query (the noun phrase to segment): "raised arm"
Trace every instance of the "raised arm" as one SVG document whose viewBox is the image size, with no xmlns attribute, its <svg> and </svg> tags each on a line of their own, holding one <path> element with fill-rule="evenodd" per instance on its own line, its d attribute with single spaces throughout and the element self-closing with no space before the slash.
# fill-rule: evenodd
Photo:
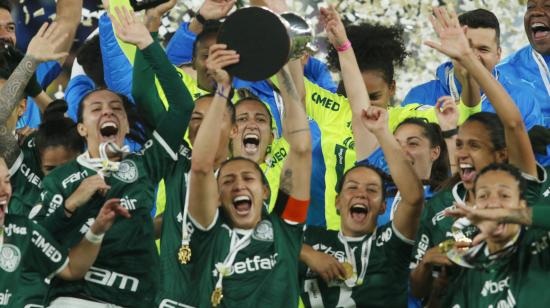
<svg viewBox="0 0 550 308">
<path fill-rule="evenodd" d="M 59 25 L 60 33 L 64 33 L 66 35 L 63 39 L 56 50 L 59 52 L 63 52 L 68 54 L 72 46 L 77 29 L 80 23 L 82 12 L 83 4 L 83 0 L 58 0 L 56 7 L 56 15 L 55 22 Z M 65 56 L 60 62 L 64 62 Z"/>
<path fill-rule="evenodd" d="M 399 144 L 389 129 L 388 124 L 388 115 L 386 110 L 378 107 L 371 106 L 367 109 L 363 110 L 362 119 L 364 127 L 375 135 L 381 147 L 388 165 L 392 178 L 397 188 L 401 195 L 401 199 L 394 217 L 393 223 L 396 230 L 408 239 L 415 240 L 423 205 L 423 189 L 421 181 L 418 178 L 411 164 L 406 158 Z"/>
<path fill-rule="evenodd" d="M 280 182 L 280 189 L 292 197 L 299 200 L 310 200 L 310 181 L 312 164 L 311 155 L 312 146 L 310 132 L 305 110 L 295 86 L 287 66 L 281 69 L 277 75 L 284 106 L 283 123 L 283 136 L 289 144 L 289 154 L 283 166 Z M 292 60 L 294 66 L 300 60 Z"/>
<path fill-rule="evenodd" d="M 363 128 L 361 122 L 361 118 L 362 110 L 366 109 L 370 106 L 370 102 L 368 92 L 363 81 L 362 75 L 357 62 L 353 48 L 347 37 L 344 26 L 335 8 L 331 5 L 326 9 L 321 7 L 320 14 L 320 19 L 325 28 L 330 42 L 338 52 L 342 76 L 348 99 L 352 112 L 352 131 L 354 136 L 357 161 L 360 161 L 369 157 L 378 146 L 378 142 L 371 132 Z"/>
<path fill-rule="evenodd" d="M 56 52 L 59 46 L 66 35 L 63 35 L 56 23 L 52 23 L 49 27 L 45 22 L 31 41 L 28 46 L 27 53 L 13 72 L 8 80 L 0 90 L 0 153 L 4 158 L 8 166 L 12 166 L 18 156 L 20 151 L 12 131 L 16 128 L 14 127 L 7 127 L 6 122 L 22 99 L 26 84 L 32 76 L 40 63 L 51 60 L 55 60 L 60 58 L 66 56 L 67 52 Z"/>
<path fill-rule="evenodd" d="M 448 157 L 451 170 L 451 174 L 455 174 L 458 170 L 458 166 L 456 164 L 456 157 L 455 157 L 457 133 L 459 116 L 460 116 L 459 111 L 454 100 L 451 96 L 443 96 L 438 99 L 434 109 L 440 127 L 447 147 Z"/>
<path fill-rule="evenodd" d="M 209 73 L 217 83 L 217 89 L 214 97 L 198 131 L 193 147 L 193 151 L 190 178 L 189 213 L 197 223 L 206 228 L 211 225 L 215 218 L 219 203 L 219 195 L 218 188 L 214 172 L 216 155 L 221 135 L 221 126 L 219 125 L 223 120 L 231 89 L 231 80 L 229 75 L 223 68 L 229 65 L 237 63 L 239 59 L 239 55 L 234 51 L 230 50 L 226 50 L 226 45 L 220 44 L 215 44 L 210 47 L 209 54 L 206 64 Z"/>
<path fill-rule="evenodd" d="M 505 133 L 509 162 L 517 167 L 523 172 L 536 177 L 537 173 L 536 161 L 524 123 L 520 112 L 512 99 L 502 86 L 481 63 L 470 47 L 464 32 L 468 29 L 460 27 L 457 16 L 454 12 L 448 14 L 446 10 L 442 8 L 435 8 L 434 13 L 435 17 L 431 16 L 431 21 L 434 28 L 440 39 L 440 43 L 429 41 L 425 44 L 452 58 L 460 63 L 470 74 L 484 91 L 493 106 L 505 129 Z"/>
</svg>

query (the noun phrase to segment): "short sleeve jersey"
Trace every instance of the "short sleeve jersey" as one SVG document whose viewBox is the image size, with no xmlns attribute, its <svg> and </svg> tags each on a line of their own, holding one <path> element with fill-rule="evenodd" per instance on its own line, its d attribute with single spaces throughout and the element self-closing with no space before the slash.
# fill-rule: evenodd
<svg viewBox="0 0 550 308">
<path fill-rule="evenodd" d="M 391 222 L 375 230 L 375 234 L 370 234 L 357 238 L 344 238 L 355 256 L 357 272 L 362 272 L 362 263 L 367 263 L 367 268 L 363 283 L 350 288 L 342 281 L 332 282 L 328 284 L 317 274 L 313 272 L 302 263 L 300 267 L 301 298 L 305 307 L 407 307 L 407 284 L 409 272 L 407 266 L 414 242 L 405 238 L 396 230 Z M 304 243 L 310 245 L 316 250 L 333 256 L 340 262 L 350 262 L 346 257 L 346 250 L 338 235 L 338 231 L 333 231 L 315 227 L 307 227 L 304 236 Z M 363 244 L 368 240 L 372 241 L 367 262 L 361 260 L 362 248 Z"/>
<path fill-rule="evenodd" d="M 25 140 L 21 147 L 21 151 L 19 156 L 15 162 L 10 168 L 10 179 L 13 189 L 12 197 L 10 201 L 9 209 L 10 213 L 19 215 L 28 216 L 35 205 L 40 202 L 40 196 L 42 185 L 43 174 L 40 165 L 40 160 L 38 152 L 36 148 L 34 135 L 31 136 Z"/>
<path fill-rule="evenodd" d="M 453 239 L 451 228 L 454 222 L 454 218 L 445 216 L 444 213 L 446 209 L 452 208 L 454 203 L 463 203 L 468 192 L 460 181 L 451 189 L 443 190 L 433 196 L 426 204 L 421 216 L 419 229 L 417 234 L 416 245 L 413 251 L 412 259 L 410 267 L 413 269 L 420 263 L 427 250 L 448 239 Z M 531 205 L 541 198 L 541 189 L 545 186 L 548 181 L 546 172 L 547 171 L 537 164 L 538 179 L 524 174 L 523 176 L 527 183 L 527 188 L 525 194 L 526 201 Z"/>
<path fill-rule="evenodd" d="M 5 307 L 23 307 L 26 303 L 21 300 L 26 297 L 26 293 L 34 293 L 34 290 L 25 287 L 18 283 L 22 271 L 35 271 L 43 278 L 51 277 L 58 273 L 66 267 L 68 263 L 66 250 L 42 227 L 24 216 L 8 214 L 5 219 L 4 241 L 0 248 L 0 306 Z"/>
<path fill-rule="evenodd" d="M 346 171 L 355 165 L 356 160 L 355 145 L 351 126 L 352 112 L 349 102 L 346 97 L 331 92 L 305 79 L 305 87 L 306 95 L 305 102 L 307 115 L 318 123 L 321 134 L 321 145 L 326 167 L 324 179 L 325 188 L 325 216 L 327 229 L 338 230 L 340 225 L 340 220 L 335 208 L 336 190 L 337 183 Z M 407 118 L 416 117 L 426 118 L 431 122 L 437 123 L 437 118 L 433 107 L 417 104 L 412 104 L 402 107 L 390 107 L 388 111 L 390 130 L 394 131 L 398 124 Z M 460 116 L 459 123 L 463 122 L 470 114 L 480 111 L 481 105 L 469 108 L 463 104 L 459 104 Z M 312 186 L 318 184 L 312 181 Z"/>
<path fill-rule="evenodd" d="M 219 307 L 297 307 L 299 294 L 298 275 L 298 259 L 302 244 L 303 224 L 289 224 L 278 216 L 275 211 L 270 214 L 264 211 L 262 219 L 254 229 L 249 243 L 237 253 L 229 275 L 223 278 L 223 298 Z M 203 228 L 192 221 L 193 231 L 191 239 L 191 247 L 195 264 L 192 275 L 197 283 L 194 293 L 197 298 L 188 299 L 195 302 L 189 304 L 204 307 L 211 307 L 211 296 L 218 278 L 215 266 L 218 262 L 223 262 L 229 253 L 232 234 L 236 231 L 239 235 L 241 231 L 230 227 L 231 223 L 220 209 L 217 218 L 209 228 Z M 276 207 L 282 206 L 286 207 L 288 196 L 279 190 Z"/>
<path fill-rule="evenodd" d="M 481 269 L 472 269 L 462 268 L 456 279 L 449 285 L 449 289 L 442 303 L 443 307 L 459 308 L 464 307 L 536 307 L 547 307 L 550 302 L 550 295 L 546 290 L 550 269 L 550 251 L 549 247 L 550 233 L 546 230 L 534 228 L 523 229 L 517 244 L 517 248 L 513 254 L 492 260 L 489 259 L 487 250 L 483 248 L 476 260 L 486 265 Z"/>
<path fill-rule="evenodd" d="M 81 294 L 93 298 L 122 306 L 139 307 L 151 307 L 157 290 L 159 275 L 158 271 L 151 271 L 152 268 L 158 268 L 158 254 L 154 243 L 155 235 L 150 213 L 153 205 L 154 188 L 162 176 L 173 166 L 177 156 L 160 134 L 155 132 L 152 139 L 148 140 L 140 153 L 127 155 L 121 162 L 118 170 L 105 178 L 106 184 L 111 186 L 105 196 L 96 193 L 86 204 L 76 209 L 72 217 L 67 218 L 64 213 L 63 203 L 79 186 L 84 179 L 97 173 L 94 168 L 86 159 L 87 152 L 76 159 L 56 169 L 44 179 L 44 191 L 42 195 L 43 206 L 42 211 L 46 216 L 41 222 L 65 247 L 70 248 L 80 241 L 91 225 L 105 201 L 114 198 L 120 198 L 122 206 L 128 209 L 132 217 L 128 219 L 124 218 L 117 218 L 114 224 L 106 234 L 99 254 L 94 264 L 82 280 L 69 282 L 58 279 L 52 280 L 48 298 L 50 300 L 64 294 Z"/>
</svg>

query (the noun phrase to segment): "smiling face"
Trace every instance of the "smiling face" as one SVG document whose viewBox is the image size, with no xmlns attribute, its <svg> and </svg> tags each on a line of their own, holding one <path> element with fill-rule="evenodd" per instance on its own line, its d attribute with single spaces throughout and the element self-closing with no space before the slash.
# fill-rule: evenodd
<svg viewBox="0 0 550 308">
<path fill-rule="evenodd" d="M 506 161 L 507 155 L 505 150 L 501 150 L 495 151 L 489 133 L 484 125 L 478 121 L 468 121 L 460 126 L 456 142 L 456 152 L 457 166 L 459 166 L 459 175 L 467 190 L 473 190 L 475 179 L 478 171 L 491 163 L 501 163 Z"/>
<path fill-rule="evenodd" d="M 524 18 L 524 26 L 527 37 L 531 45 L 535 50 L 543 55 L 550 55 L 550 0 L 529 0 L 527 3 L 527 9 Z"/>
<path fill-rule="evenodd" d="M 110 141 L 115 143 L 119 146 L 123 146 L 125 137 L 129 131 L 129 124 L 123 102 L 118 95 L 108 90 L 102 90 L 91 93 L 81 104 L 82 122 L 78 124 L 78 133 L 85 138 L 91 156 L 95 158 L 99 157 L 99 144 Z"/>
<path fill-rule="evenodd" d="M 12 189 L 10 181 L 9 171 L 4 159 L 0 158 L 0 226 L 4 225 L 5 216 L 9 202 L 11 198 L 12 193 Z"/>
<path fill-rule="evenodd" d="M 262 102 L 250 99 L 242 101 L 236 105 L 237 133 L 234 139 L 232 137 L 232 153 L 234 157 L 245 157 L 259 164 L 264 162 L 268 146 L 273 142 L 273 134 L 271 124 L 271 117 L 268 110 Z"/>
<path fill-rule="evenodd" d="M 433 162 L 439 157 L 440 151 L 440 146 L 432 147 L 429 139 L 425 135 L 422 127 L 414 124 L 403 124 L 395 131 L 394 136 L 399 143 L 407 159 L 413 167 L 418 177 L 422 180 L 429 180 L 431 173 Z"/>
<path fill-rule="evenodd" d="M 374 231 L 376 224 L 378 215 L 383 214 L 386 208 L 385 200 L 383 200 L 383 184 L 380 175 L 374 170 L 364 167 L 358 167 L 347 172 L 343 181 L 342 188 L 336 199 L 336 207 L 339 212 L 341 220 L 341 230 L 345 236 L 359 237 Z"/>
<path fill-rule="evenodd" d="M 253 165 L 253 162 L 241 159 L 237 159 L 228 162 L 220 169 L 218 179 L 218 187 L 220 196 L 220 200 L 223 209 L 230 219 L 234 227 L 244 229 L 253 229 L 260 220 L 263 206 L 263 201 L 269 197 L 269 188 L 262 183 L 262 176 L 258 168 Z"/>
<path fill-rule="evenodd" d="M 508 172 L 500 170 L 491 170 L 479 176 L 476 182 L 475 189 L 475 194 L 476 206 L 483 209 L 488 208 L 506 208 L 510 209 L 514 208 L 525 207 L 526 205 L 525 201 L 520 198 L 519 182 Z M 503 245 L 509 242 L 519 231 L 519 225 L 515 224 L 497 223 L 493 223 L 497 226 L 486 241 Z"/>
</svg>

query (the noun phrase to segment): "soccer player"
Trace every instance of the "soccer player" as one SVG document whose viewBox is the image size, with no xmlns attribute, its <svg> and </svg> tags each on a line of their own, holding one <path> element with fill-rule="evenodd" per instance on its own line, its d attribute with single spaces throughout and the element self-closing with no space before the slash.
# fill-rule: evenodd
<svg viewBox="0 0 550 308">
<path fill-rule="evenodd" d="M 437 8 L 434 12 L 437 19 L 432 19 L 435 30 L 441 40 L 441 44 L 430 42 L 426 43 L 461 64 L 482 88 L 495 108 L 497 115 L 483 112 L 471 116 L 459 129 L 456 144 L 456 162 L 459 169 L 455 185 L 436 194 L 426 205 L 422 218 L 411 265 L 411 290 L 416 297 L 427 299 L 432 285 L 432 272 L 436 266 L 450 266 L 451 262 L 440 250 L 438 245 L 448 239 L 452 239 L 450 231 L 454 220 L 443 215 L 444 210 L 456 203 L 464 203 L 472 207 L 474 200 L 473 190 L 475 177 L 480 170 L 491 163 L 498 162 L 508 162 L 518 167 L 528 181 L 527 201 L 535 201 L 540 198 L 541 181 L 546 181 L 546 172 L 537 166 L 531 146 L 521 115 L 513 101 L 503 88 L 482 65 L 470 47 L 467 39 L 454 13 L 449 16 L 445 10 Z"/>
<path fill-rule="evenodd" d="M 187 286 L 192 286 L 191 274 L 196 258 L 189 247 L 190 233 L 192 226 L 188 219 L 189 193 L 188 179 L 191 162 L 191 147 L 184 143 L 178 153 L 178 162 L 164 176 L 167 207 L 163 215 L 156 219 L 157 236 L 162 238 L 160 245 L 160 270 L 161 278 L 159 291 L 156 298 L 156 304 L 160 307 L 171 307 L 175 305 L 184 305 L 195 291 Z M 154 70 L 150 63 L 149 57 L 165 59 L 159 69 L 169 72 L 176 70 L 166 59 L 166 55 L 161 48 L 156 48 L 146 53 L 138 49 L 135 58 L 134 74 L 140 78 L 135 78 L 134 89 L 139 88 L 145 81 L 154 82 Z M 222 131 L 214 161 L 214 166 L 217 170 L 222 162 L 226 160 L 229 155 L 229 140 L 230 134 L 235 134 L 235 109 L 233 103 L 227 99 L 223 119 L 217 124 Z M 136 19 L 127 19 L 124 23 L 114 23 L 118 36 L 126 42 L 136 45 L 143 45 L 142 41 L 150 39 L 151 35 L 142 23 Z M 147 96 L 137 100 L 137 104 L 153 127 L 160 125 L 166 112 L 159 96 L 154 92 L 149 92 Z M 198 130 L 201 126 L 214 99 L 214 94 L 207 94 L 196 99 L 189 124 L 189 140 L 192 146 L 196 139 Z M 162 81 L 163 90 L 174 93 L 181 92 L 185 86 L 180 79 L 175 78 Z"/>
<path fill-rule="evenodd" d="M 243 306 L 289 307 L 297 306 L 299 288 L 297 279 L 298 267 L 297 261 L 301 246 L 302 228 L 300 224 L 305 221 L 309 196 L 309 182 L 311 170 L 311 142 L 306 116 L 288 71 L 284 68 L 278 75 L 285 107 L 283 135 L 290 145 L 288 157 L 284 165 L 278 192 L 271 191 L 260 169 L 256 163 L 245 158 L 233 158 L 222 164 L 216 179 L 214 172 L 214 160 L 220 132 L 218 124 L 222 119 L 224 110 L 217 106 L 225 103 L 231 88 L 230 78 L 223 67 L 238 60 L 238 55 L 221 45 L 212 45 L 208 61 L 210 73 L 217 82 L 216 94 L 207 115 L 202 124 L 194 144 L 190 180 L 189 212 L 193 226 L 191 247 L 196 257 L 197 266 L 196 280 L 198 287 L 197 302 L 202 306 L 238 307 Z M 271 193 L 277 199 L 274 212 L 268 214 L 264 204 Z"/>
<path fill-rule="evenodd" d="M 10 307 L 28 307 L 27 305 L 35 307 L 40 303 L 28 302 L 29 294 L 35 295 L 36 291 L 28 286 L 20 283 L 20 274 L 24 271 L 35 271 L 43 278 L 51 278 L 56 275 L 66 280 L 78 280 L 84 276 L 97 257 L 105 233 L 111 228 L 117 215 L 130 218 L 128 211 L 120 205 L 120 199 L 109 199 L 101 208 L 97 216 L 84 236 L 69 252 L 61 245 L 42 227 L 24 216 L 8 213 L 12 194 L 9 171 L 3 158 L 0 158 L 0 256 L 0 305 Z"/>
<path fill-rule="evenodd" d="M 524 194 L 526 187 L 524 179 L 518 169 L 509 164 L 491 164 L 481 170 L 475 181 L 475 208 L 460 205 L 453 209 L 447 210 L 444 214 L 456 217 L 466 217 L 479 228 L 480 232 L 473 240 L 472 247 L 467 250 L 463 258 L 472 268 L 460 267 L 459 272 L 450 284 L 442 302 L 442 307 L 547 307 L 550 300 L 548 293 L 541 291 L 541 286 L 548 280 L 549 272 L 550 249 L 547 243 L 550 224 L 548 217 L 548 202 L 534 205 L 528 209 Z"/>
<path fill-rule="evenodd" d="M 423 192 L 421 183 L 388 127 L 387 110 L 372 106 L 363 112 L 363 127 L 357 129 L 368 129 L 378 140 L 383 151 L 393 178 L 402 195 L 393 220 L 377 228 L 377 218 L 385 211 L 385 176 L 376 168 L 366 165 L 357 165 L 345 173 L 339 185 L 336 207 L 341 218 L 340 231 L 333 231 L 322 228 L 308 227 L 305 232 L 304 246 L 301 258 L 310 269 L 301 273 L 302 292 L 301 297 L 305 307 L 340 307 L 344 306 L 377 307 L 407 307 L 407 285 L 409 256 L 413 247 L 423 203 Z M 343 268 L 344 272 L 318 274 L 317 261 L 311 253 L 312 249 L 334 256 Z"/>
<path fill-rule="evenodd" d="M 373 154 L 378 147 L 374 138 L 354 137 L 353 128 L 354 117 L 358 118 L 363 105 L 359 104 L 360 100 L 352 100 L 343 96 L 332 93 L 312 83 L 303 77 L 298 70 L 293 70 L 293 77 L 300 94 L 304 98 L 307 114 L 318 123 L 321 131 L 321 145 L 324 158 L 326 171 L 323 177 L 317 179 L 312 185 L 325 187 L 324 208 L 313 210 L 325 212 L 323 221 L 319 221 L 316 225 L 326 225 L 329 229 L 336 230 L 341 226 L 333 202 L 336 198 L 336 187 L 344 172 L 354 166 L 355 162 L 364 160 Z M 350 43 L 358 53 L 359 70 L 370 97 L 369 101 L 362 102 L 389 109 L 390 130 L 393 132 L 399 123 L 409 117 L 421 117 L 426 118 L 431 122 L 437 122 L 437 116 L 434 108 L 425 108 L 418 104 L 404 107 L 391 107 L 391 98 L 395 92 L 394 71 L 394 63 L 402 62 L 406 55 L 402 35 L 402 31 L 394 27 L 374 26 L 365 24 L 348 28 L 349 38 Z M 459 123 L 463 122 L 469 114 L 478 111 L 479 105 L 469 107 L 459 103 L 460 115 Z M 339 57 L 339 52 L 335 50 L 341 46 L 333 44 L 334 50 L 328 53 L 333 62 L 337 62 L 334 57 Z M 343 42 L 349 41 L 345 31 L 339 34 L 339 40 Z M 356 138 L 360 138 L 366 142 L 364 147 L 360 147 Z M 342 76 L 345 80 L 344 68 L 342 67 Z M 386 48 L 382 53 L 381 48 Z"/>
<path fill-rule="evenodd" d="M 521 113 L 528 131 L 536 125 L 544 125 L 544 120 L 541 115 L 541 107 L 533 95 L 528 94 L 534 90 L 532 84 L 512 78 L 496 67 L 501 58 L 500 35 L 500 26 L 497 17 L 490 11 L 483 9 L 476 9 L 462 14 L 458 17 L 460 25 L 468 27 L 467 36 L 472 48 L 484 66 L 503 86 L 513 99 Z M 463 90 L 470 91 L 471 75 L 455 61 L 449 61 L 439 66 L 437 70 L 437 79 L 412 88 L 404 99 L 402 105 L 418 102 L 429 105 L 434 105 L 439 97 L 450 94 L 456 100 L 460 99 Z M 494 113 L 495 111 L 486 95 L 482 95 L 481 110 Z"/>
<path fill-rule="evenodd" d="M 170 107 L 152 134 L 152 138 L 146 142 L 141 153 L 127 154 L 122 146 L 129 129 L 129 125 L 123 97 L 108 90 L 96 90 L 87 95 L 80 104 L 78 131 L 86 140 L 88 151 L 73 161 L 53 171 L 44 181 L 43 206 L 48 215 L 42 222 L 64 246 L 71 247 L 74 242 L 90 224 L 90 219 L 98 209 L 97 204 L 112 196 L 120 196 L 122 205 L 132 213 L 133 219 L 126 221 L 117 221 L 114 226 L 117 231 L 106 239 L 112 244 L 104 246 L 98 258 L 84 280 L 69 283 L 59 279 L 53 281 L 47 300 L 55 304 L 56 298 L 67 295 L 76 298 L 85 297 L 87 302 L 101 301 L 121 306 L 152 307 L 157 290 L 159 273 L 150 269 L 158 267 L 158 256 L 154 243 L 154 230 L 150 213 L 153 202 L 154 185 L 173 167 L 194 106 L 189 92 L 183 87 L 183 91 L 165 91 Z M 159 69 L 168 59 L 154 56 L 163 50 L 149 35 L 137 45 L 150 63 L 160 81 L 164 83 L 168 80 L 179 80 L 176 71 Z M 125 22 L 137 22 L 134 16 L 127 13 L 122 15 Z"/>
</svg>

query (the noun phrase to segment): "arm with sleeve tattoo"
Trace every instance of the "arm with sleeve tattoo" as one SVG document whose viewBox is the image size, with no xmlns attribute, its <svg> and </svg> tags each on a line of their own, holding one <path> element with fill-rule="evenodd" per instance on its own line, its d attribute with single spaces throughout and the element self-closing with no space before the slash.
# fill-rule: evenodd
<svg viewBox="0 0 550 308">
<path fill-rule="evenodd" d="M 277 75 L 279 82 L 284 105 L 283 124 L 283 135 L 290 146 L 289 154 L 284 164 L 280 182 L 280 189 L 292 197 L 299 200 L 309 200 L 311 169 L 311 138 L 306 114 L 288 68 L 286 65 Z M 288 65 L 300 65 L 299 60 L 294 60 Z"/>
</svg>

